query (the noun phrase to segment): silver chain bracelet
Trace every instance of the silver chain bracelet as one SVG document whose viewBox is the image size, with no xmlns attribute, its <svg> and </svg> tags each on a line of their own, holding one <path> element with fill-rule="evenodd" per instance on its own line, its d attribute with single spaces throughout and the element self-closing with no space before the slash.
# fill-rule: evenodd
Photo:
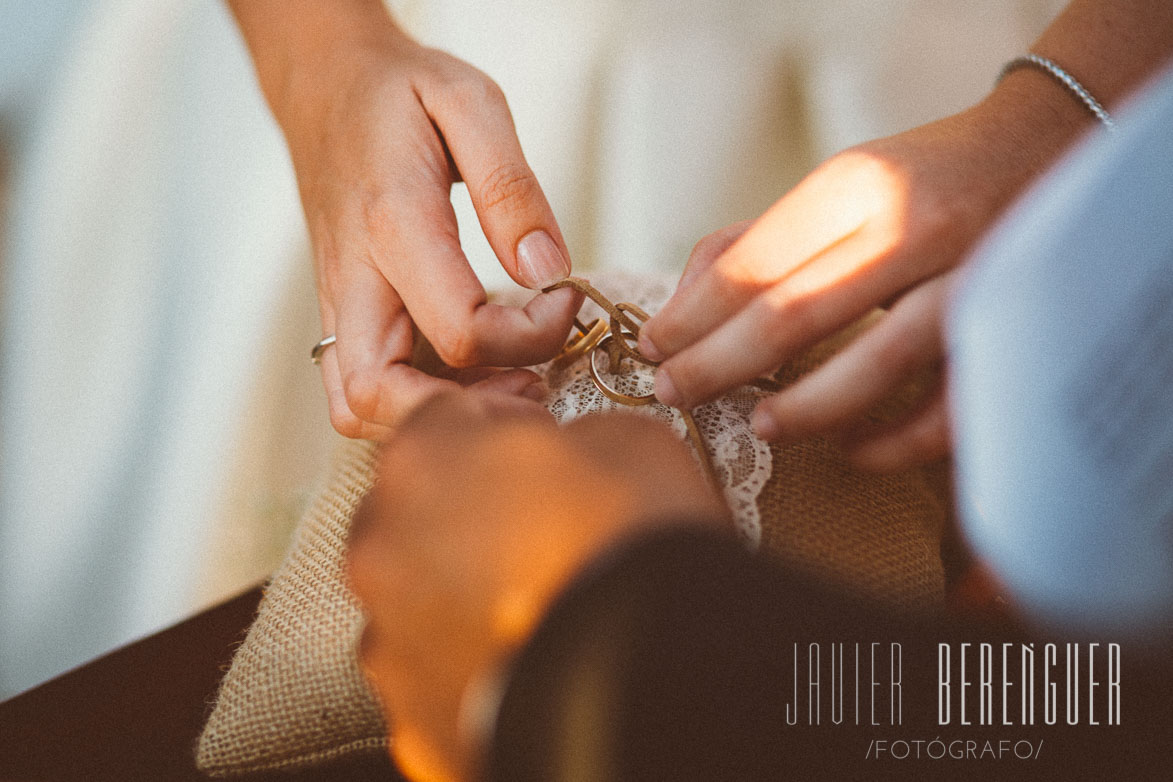
<svg viewBox="0 0 1173 782">
<path fill-rule="evenodd" d="M 998 78 L 999 83 L 1010 72 L 1021 67 L 1033 67 L 1041 70 L 1049 74 L 1073 93 L 1094 116 L 1109 130 L 1113 130 L 1115 125 L 1110 115 L 1082 84 L 1069 73 L 1050 59 L 1034 54 L 1028 54 L 1009 61 L 1003 68 Z"/>
</svg>

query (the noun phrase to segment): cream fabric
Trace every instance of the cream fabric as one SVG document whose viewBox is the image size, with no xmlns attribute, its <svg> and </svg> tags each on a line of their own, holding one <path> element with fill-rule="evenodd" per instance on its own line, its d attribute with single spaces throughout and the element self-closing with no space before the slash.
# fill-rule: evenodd
<svg viewBox="0 0 1173 782">
<path fill-rule="evenodd" d="M 0 694 L 13 692 L 137 636 L 175 621 L 227 591 L 200 589 L 216 519 L 227 517 L 253 533 L 253 551 L 276 550 L 244 573 L 232 571 L 237 588 L 270 572 L 299 513 L 273 513 L 288 497 L 281 482 L 236 493 L 234 508 L 223 507 L 241 463 L 259 464 L 241 453 L 266 443 L 262 438 L 243 446 L 241 435 L 256 431 L 257 417 L 290 425 L 264 458 L 285 463 L 284 480 L 308 482 L 327 462 L 322 443 L 328 429 L 316 396 L 318 380 L 307 363 L 294 385 L 284 388 L 268 379 L 301 363 L 318 332 L 294 184 L 279 134 L 267 117 L 247 61 L 222 2 L 95 1 L 46 98 L 25 158 L 15 161 L 5 248 L 0 363 Z M 300 440 L 313 440 L 313 448 L 290 454 Z M 285 301 L 298 301 L 298 315 L 287 315 Z"/>
<path fill-rule="evenodd" d="M 41 117 L 26 159 L 16 161 L 2 291 L 0 362 L 0 692 L 12 692 L 240 589 L 273 567 L 309 482 L 333 448 L 317 374 L 305 361 L 307 347 L 321 336 L 296 192 L 283 143 L 259 95 L 243 48 L 221 3 L 177 0 L 96 0 L 55 81 L 42 91 Z M 609 266 L 678 271 L 696 239 L 723 224 L 758 214 L 817 160 L 846 145 L 913 125 L 960 108 L 984 94 L 1002 61 L 1026 48 L 1059 0 L 829 0 L 751 0 L 733 5 L 699 0 L 499 0 L 404 0 L 395 9 L 420 39 L 466 58 L 496 78 L 509 96 L 523 145 L 561 222 L 579 272 Z M 505 280 L 457 187 L 461 235 L 474 266 L 492 287 Z"/>
<path fill-rule="evenodd" d="M 977 249 L 956 294 L 947 325 L 950 354 L 950 388 L 957 447 L 958 509 L 972 550 L 1015 599 L 1015 607 L 1032 620 L 1090 636 L 1140 640 L 1155 649 L 1173 634 L 1173 406 L 1173 223 L 1168 219 L 1173 207 L 1173 65 L 1113 113 L 1117 132 L 1091 134 L 1012 208 Z M 996 306 L 997 321 L 987 315 Z"/>
</svg>

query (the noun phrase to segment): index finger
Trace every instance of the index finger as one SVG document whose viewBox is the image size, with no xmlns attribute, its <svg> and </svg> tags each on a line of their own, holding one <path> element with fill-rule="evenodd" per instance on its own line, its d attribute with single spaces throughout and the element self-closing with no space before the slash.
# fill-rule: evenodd
<svg viewBox="0 0 1173 782">
<path fill-rule="evenodd" d="M 683 286 L 641 330 L 641 337 L 655 347 L 655 354 L 670 356 L 690 346 L 726 322 L 761 291 L 801 270 L 854 236 L 882 204 L 883 188 L 875 187 L 876 176 L 889 176 L 878 162 L 853 156 L 821 166 L 771 207 L 687 286 Z"/>
</svg>

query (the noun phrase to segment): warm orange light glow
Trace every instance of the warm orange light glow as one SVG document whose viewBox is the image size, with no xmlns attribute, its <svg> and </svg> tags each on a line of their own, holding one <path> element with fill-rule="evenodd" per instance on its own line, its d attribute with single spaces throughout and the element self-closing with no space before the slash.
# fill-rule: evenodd
<svg viewBox="0 0 1173 782">
<path fill-rule="evenodd" d="M 404 775 L 413 782 L 459 782 L 459 778 L 444 764 L 439 755 L 432 749 L 427 740 L 408 726 L 393 728 L 390 754 Z"/>
<path fill-rule="evenodd" d="M 730 286 L 754 289 L 783 282 L 791 297 L 813 294 L 865 270 L 855 266 L 864 261 L 870 265 L 884 258 L 884 250 L 899 243 L 911 185 L 905 172 L 881 158 L 859 153 L 831 160 L 834 171 L 817 171 L 766 211 L 724 255 L 715 266 Z M 838 252 L 842 248 L 859 241 L 867 242 L 870 252 Z M 836 263 L 836 256 L 842 256 L 844 263 Z"/>
<path fill-rule="evenodd" d="M 514 591 L 502 596 L 494 607 L 492 622 L 492 631 L 495 639 L 508 646 L 520 644 L 528 635 L 539 617 L 540 606 L 535 603 L 532 593 L 518 591 Z"/>
</svg>

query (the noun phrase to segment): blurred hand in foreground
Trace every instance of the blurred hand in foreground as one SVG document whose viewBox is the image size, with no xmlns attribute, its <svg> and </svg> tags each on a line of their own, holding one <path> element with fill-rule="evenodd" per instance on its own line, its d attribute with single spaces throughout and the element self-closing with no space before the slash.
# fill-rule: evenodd
<svg viewBox="0 0 1173 782">
<path fill-rule="evenodd" d="M 391 727 L 393 756 L 413 780 L 466 779 L 474 776 L 477 748 L 460 721 L 469 719 L 477 689 L 528 635 L 554 596 L 587 561 L 618 538 L 661 524 L 703 523 L 730 527 L 727 510 L 710 488 L 687 445 L 662 424 L 635 414 L 593 415 L 559 428 L 543 407 L 525 399 L 495 394 L 440 394 L 422 405 L 381 448 L 378 482 L 356 516 L 350 551 L 350 581 L 369 618 L 360 651 L 363 667 L 379 695 Z"/>
</svg>

